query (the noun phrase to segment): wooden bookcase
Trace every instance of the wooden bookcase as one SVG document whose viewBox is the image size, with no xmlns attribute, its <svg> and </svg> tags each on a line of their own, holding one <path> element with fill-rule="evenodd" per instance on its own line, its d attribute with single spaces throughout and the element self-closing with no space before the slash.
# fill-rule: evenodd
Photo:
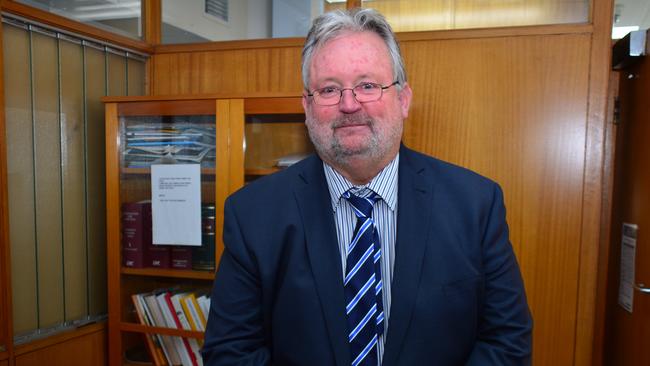
<svg viewBox="0 0 650 366">
<path fill-rule="evenodd" d="M 106 163 L 108 306 L 109 365 L 127 365 L 124 355 L 127 349 L 144 346 L 144 334 L 159 334 L 201 339 L 201 332 L 146 326 L 139 323 L 130 295 L 171 287 L 209 292 L 214 278 L 214 272 L 208 271 L 149 268 L 131 268 L 123 266 L 121 228 L 121 208 L 123 203 L 151 199 L 150 168 L 143 166 L 132 167 L 125 159 L 126 138 L 124 125 L 128 123 L 160 123 L 154 121 L 175 121 L 202 116 L 200 120 L 215 124 L 215 157 L 213 166 L 201 166 L 201 201 L 213 202 L 216 208 L 216 262 L 218 263 L 222 250 L 223 205 L 226 197 L 249 181 L 281 169 L 275 166 L 283 156 L 300 156 L 313 151 L 304 126 L 304 116 L 299 95 L 219 95 L 152 97 L 104 97 L 106 124 Z"/>
</svg>

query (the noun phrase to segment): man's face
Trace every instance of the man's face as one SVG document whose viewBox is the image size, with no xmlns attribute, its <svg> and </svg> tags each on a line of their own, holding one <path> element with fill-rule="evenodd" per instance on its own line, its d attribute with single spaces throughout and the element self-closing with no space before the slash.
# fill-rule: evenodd
<svg viewBox="0 0 650 366">
<path fill-rule="evenodd" d="M 411 91 L 409 85 L 404 85 L 401 92 L 394 86 L 384 90 L 381 98 L 377 101 L 362 103 L 357 102 L 351 90 L 345 90 L 339 104 L 330 106 L 317 105 L 312 98 L 304 96 L 303 103 L 306 113 L 306 122 L 310 136 L 320 156 L 331 165 L 344 164 L 352 158 L 370 159 L 366 161 L 387 163 L 393 158 L 399 149 L 403 127 L 403 120 L 407 117 L 411 96 Z M 310 92 L 324 87 L 353 88 L 363 82 L 370 82 L 387 86 L 393 83 L 392 65 L 388 49 L 380 37 L 370 32 L 345 33 L 327 42 L 313 54 L 310 67 Z"/>
</svg>

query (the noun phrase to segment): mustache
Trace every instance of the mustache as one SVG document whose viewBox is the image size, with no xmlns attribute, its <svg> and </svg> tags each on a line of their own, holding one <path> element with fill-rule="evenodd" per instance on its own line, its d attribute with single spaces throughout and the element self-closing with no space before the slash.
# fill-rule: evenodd
<svg viewBox="0 0 650 366">
<path fill-rule="evenodd" d="M 371 127 L 374 125 L 374 120 L 368 116 L 357 115 L 353 116 L 346 116 L 335 119 L 332 124 L 332 128 L 335 129 L 341 127 L 354 126 L 363 125 L 367 125 Z"/>
</svg>

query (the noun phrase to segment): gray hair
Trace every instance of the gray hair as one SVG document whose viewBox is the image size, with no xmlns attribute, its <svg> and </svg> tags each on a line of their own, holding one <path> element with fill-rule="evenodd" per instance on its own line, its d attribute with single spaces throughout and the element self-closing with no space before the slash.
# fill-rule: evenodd
<svg viewBox="0 0 650 366">
<path fill-rule="evenodd" d="M 313 55 L 317 49 L 325 44 L 330 40 L 346 32 L 361 32 L 368 31 L 377 34 L 384 42 L 388 48 L 392 63 L 394 81 L 398 81 L 398 88 L 402 87 L 406 81 L 406 73 L 403 60 L 400 51 L 399 46 L 391 27 L 386 20 L 380 13 L 373 9 L 368 8 L 364 9 L 355 8 L 344 11 L 342 10 L 337 10 L 323 14 L 315 19 L 306 39 L 302 53 L 302 75 L 304 88 L 308 91 L 310 78 L 309 68 Z"/>
</svg>

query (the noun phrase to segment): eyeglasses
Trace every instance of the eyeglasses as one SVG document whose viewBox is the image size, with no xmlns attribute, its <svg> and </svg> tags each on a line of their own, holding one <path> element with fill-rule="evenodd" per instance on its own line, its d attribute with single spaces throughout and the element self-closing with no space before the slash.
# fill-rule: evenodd
<svg viewBox="0 0 650 366">
<path fill-rule="evenodd" d="M 306 95 L 312 97 L 315 104 L 322 106 L 330 106 L 339 104 L 344 90 L 351 90 L 357 102 L 364 103 L 376 101 L 381 98 L 384 90 L 396 85 L 400 85 L 398 81 L 395 81 L 386 87 L 378 83 L 366 82 L 361 83 L 352 88 L 341 88 L 330 86 L 315 90 Z"/>
</svg>

